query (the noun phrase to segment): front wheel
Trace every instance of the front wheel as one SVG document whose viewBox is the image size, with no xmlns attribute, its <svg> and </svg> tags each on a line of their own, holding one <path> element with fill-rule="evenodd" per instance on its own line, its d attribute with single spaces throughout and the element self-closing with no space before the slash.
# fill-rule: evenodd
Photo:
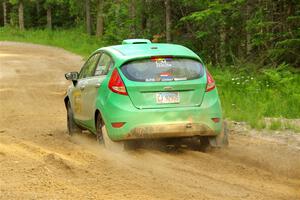
<svg viewBox="0 0 300 200">
<path fill-rule="evenodd" d="M 80 128 L 75 122 L 74 119 L 73 110 L 72 112 L 70 101 L 68 101 L 67 106 L 67 126 L 69 135 L 71 135 L 71 136 L 78 133 L 81 133 L 82 130 Z"/>
</svg>

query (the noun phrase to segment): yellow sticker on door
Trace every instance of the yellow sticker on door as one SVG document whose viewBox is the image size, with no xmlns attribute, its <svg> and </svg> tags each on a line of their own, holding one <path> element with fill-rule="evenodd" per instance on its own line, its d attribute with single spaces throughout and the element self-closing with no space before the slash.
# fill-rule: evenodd
<svg viewBox="0 0 300 200">
<path fill-rule="evenodd" d="M 81 113 L 81 109 L 82 105 L 80 104 L 82 104 L 81 99 L 81 93 L 78 91 L 76 91 L 76 93 L 75 91 L 73 95 L 74 99 L 74 112 L 78 114 L 79 113 Z"/>
</svg>

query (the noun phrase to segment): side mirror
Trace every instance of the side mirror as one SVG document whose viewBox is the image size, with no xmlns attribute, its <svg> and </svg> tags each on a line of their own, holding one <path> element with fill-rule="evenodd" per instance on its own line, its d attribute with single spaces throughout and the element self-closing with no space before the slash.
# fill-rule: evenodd
<svg viewBox="0 0 300 200">
<path fill-rule="evenodd" d="M 78 79 L 78 72 L 69 72 L 65 74 L 65 78 L 68 80 L 73 80 L 71 81 L 76 80 Z"/>
<path fill-rule="evenodd" d="M 72 81 L 74 86 L 76 85 L 79 75 L 78 72 L 69 72 L 65 74 L 65 78 L 68 80 L 71 80 Z"/>
</svg>

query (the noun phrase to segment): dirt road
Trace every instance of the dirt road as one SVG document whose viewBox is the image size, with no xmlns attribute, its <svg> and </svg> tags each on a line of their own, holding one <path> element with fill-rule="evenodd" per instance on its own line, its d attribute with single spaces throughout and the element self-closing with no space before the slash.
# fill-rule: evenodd
<svg viewBox="0 0 300 200">
<path fill-rule="evenodd" d="M 73 137 L 68 136 L 66 132 L 66 113 L 63 103 L 63 96 L 65 89 L 69 83 L 64 80 L 64 72 L 78 70 L 82 62 L 80 57 L 57 48 L 18 43 L 0 42 L 0 199 L 131 199 L 197 199 L 221 199 L 225 200 L 244 199 L 248 200 L 275 199 L 295 200 L 300 199 L 300 149 L 288 142 L 280 142 L 276 139 L 272 140 L 261 137 L 237 134 L 233 132 L 230 136 L 231 145 L 227 149 L 206 153 L 185 150 L 165 152 L 158 149 L 141 149 L 136 151 L 119 154 L 109 152 L 96 142 L 93 136 L 84 134 Z"/>
</svg>

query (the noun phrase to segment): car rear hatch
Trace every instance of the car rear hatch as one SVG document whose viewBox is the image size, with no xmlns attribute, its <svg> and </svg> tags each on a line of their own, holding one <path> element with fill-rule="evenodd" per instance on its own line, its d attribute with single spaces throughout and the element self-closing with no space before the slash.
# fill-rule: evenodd
<svg viewBox="0 0 300 200">
<path fill-rule="evenodd" d="M 194 106 L 200 106 L 206 89 L 206 79 L 204 75 L 204 70 L 202 64 L 196 60 L 186 58 L 164 57 L 154 57 L 150 58 L 132 61 L 125 64 L 121 67 L 124 82 L 129 96 L 134 106 L 140 109 L 159 108 L 189 107 Z"/>
</svg>

